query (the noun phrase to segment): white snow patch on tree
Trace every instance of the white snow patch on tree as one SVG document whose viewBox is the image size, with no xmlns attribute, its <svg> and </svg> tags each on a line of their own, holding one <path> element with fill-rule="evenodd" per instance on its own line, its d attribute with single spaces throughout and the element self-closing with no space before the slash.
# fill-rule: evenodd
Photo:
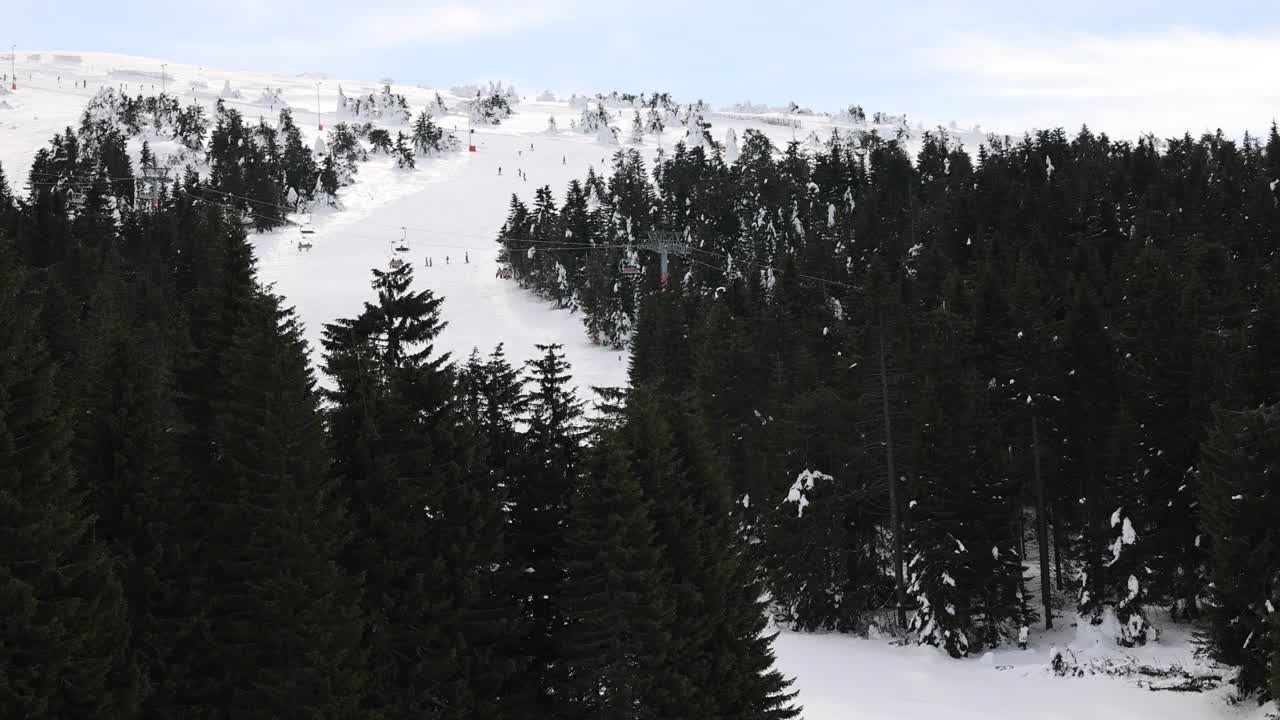
<svg viewBox="0 0 1280 720">
<path fill-rule="evenodd" d="M 790 489 L 784 502 L 797 504 L 797 517 L 802 517 L 804 510 L 810 503 L 807 492 L 812 491 L 816 480 L 832 481 L 832 476 L 816 471 L 806 469 L 799 474 Z"/>
</svg>

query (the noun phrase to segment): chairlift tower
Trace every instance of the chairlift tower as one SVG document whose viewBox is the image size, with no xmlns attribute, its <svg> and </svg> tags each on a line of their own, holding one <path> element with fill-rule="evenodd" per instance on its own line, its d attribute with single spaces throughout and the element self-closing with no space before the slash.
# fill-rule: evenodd
<svg viewBox="0 0 1280 720">
<path fill-rule="evenodd" d="M 639 249 L 651 251 L 660 254 L 660 284 L 664 289 L 668 283 L 668 267 L 670 255 L 687 256 L 690 251 L 690 242 L 684 233 L 667 230 L 652 230 L 647 233 L 646 241 L 638 245 Z"/>
<path fill-rule="evenodd" d="M 158 208 L 161 194 L 165 186 L 170 180 L 168 173 L 170 168 L 159 166 L 155 162 L 142 167 L 142 174 L 135 177 L 135 206 L 141 210 Z"/>
</svg>

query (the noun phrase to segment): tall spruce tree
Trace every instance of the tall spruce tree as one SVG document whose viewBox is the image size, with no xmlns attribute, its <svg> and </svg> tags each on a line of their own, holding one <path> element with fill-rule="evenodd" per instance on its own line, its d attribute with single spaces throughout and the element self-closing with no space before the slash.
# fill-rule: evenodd
<svg viewBox="0 0 1280 720">
<path fill-rule="evenodd" d="M 585 430 L 580 426 L 580 402 L 568 384 L 571 377 L 559 345 L 537 345 L 543 356 L 528 362 L 529 390 L 525 422 L 523 471 L 511 481 L 510 559 L 518 570 L 516 588 L 528 629 L 521 651 L 533 664 L 527 676 L 536 699 L 533 707 L 540 713 L 556 713 L 557 701 L 552 693 L 564 680 L 567 670 L 560 661 L 556 645 L 556 634 L 565 621 L 560 597 L 565 587 L 563 557 L 569 502 L 576 488 Z"/>
<path fill-rule="evenodd" d="M 0 659 L 0 710 L 12 717 L 135 717 L 141 697 L 141 683 L 132 647 L 124 593 L 114 569 L 115 559 L 95 538 L 86 492 L 70 460 L 70 425 L 55 382 L 55 368 L 30 308 L 39 306 L 16 260 L 11 241 L 0 231 L 0 498 L 0 525 L 4 535 L 0 553 L 0 604 L 4 615 Z"/>
<path fill-rule="evenodd" d="M 1280 593 L 1275 581 L 1275 569 L 1280 566 L 1280 550 L 1274 534 L 1275 518 L 1280 517 L 1280 500 L 1275 491 L 1275 480 L 1280 474 L 1280 406 L 1270 405 L 1240 411 L 1216 410 L 1213 426 L 1203 448 L 1204 459 L 1200 496 L 1203 508 L 1202 523 L 1210 548 L 1212 586 L 1205 637 L 1209 650 L 1218 660 L 1241 668 L 1235 682 L 1243 694 L 1261 691 L 1263 697 L 1280 697 L 1280 665 L 1276 656 L 1280 642 L 1274 609 L 1280 605 Z"/>
<path fill-rule="evenodd" d="M 570 500 L 560 557 L 564 583 L 556 600 L 563 625 L 554 632 L 556 652 L 563 667 L 554 691 L 560 705 L 556 715 L 571 718 L 625 718 L 636 719 L 670 717 L 658 709 L 668 687 L 662 682 L 664 666 L 673 659 L 667 657 L 670 602 L 665 596 L 666 583 L 650 517 L 650 506 L 622 448 L 607 443 L 582 467 L 583 479 Z"/>
</svg>

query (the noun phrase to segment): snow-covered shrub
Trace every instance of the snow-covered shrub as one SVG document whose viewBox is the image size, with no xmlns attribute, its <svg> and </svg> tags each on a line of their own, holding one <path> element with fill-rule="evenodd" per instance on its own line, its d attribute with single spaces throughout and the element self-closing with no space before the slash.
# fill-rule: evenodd
<svg viewBox="0 0 1280 720">
<path fill-rule="evenodd" d="M 472 123 L 477 125 L 496 126 L 513 114 L 512 106 L 509 99 L 503 94 L 492 92 L 487 95 L 478 94 L 468 104 L 468 112 Z"/>
</svg>

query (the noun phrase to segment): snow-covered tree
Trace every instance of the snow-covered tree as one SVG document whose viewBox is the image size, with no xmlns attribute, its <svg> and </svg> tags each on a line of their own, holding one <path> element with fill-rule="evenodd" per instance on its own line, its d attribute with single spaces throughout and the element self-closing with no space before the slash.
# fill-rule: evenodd
<svg viewBox="0 0 1280 720">
<path fill-rule="evenodd" d="M 290 107 L 283 97 L 283 89 L 268 86 L 263 88 L 256 104 L 265 106 L 271 109 Z"/>
<path fill-rule="evenodd" d="M 392 153 L 398 168 L 405 169 L 415 169 L 414 151 L 411 147 L 408 139 L 403 132 L 398 132 Z"/>
<path fill-rule="evenodd" d="M 710 146 L 714 143 L 708 135 L 702 113 L 691 108 L 685 123 L 687 131 L 685 141 L 688 148 L 691 149 Z"/>
<path fill-rule="evenodd" d="M 337 96 L 335 104 L 335 112 L 338 118 L 343 119 L 347 119 L 353 117 L 349 105 L 349 101 L 339 84 L 337 91 Z"/>
<path fill-rule="evenodd" d="M 546 133 L 552 135 L 559 133 L 556 120 L 554 115 L 548 115 L 548 124 L 546 129 Z"/>
<path fill-rule="evenodd" d="M 443 129 L 435 123 L 429 113 L 422 111 L 415 122 L 412 133 L 412 148 L 421 156 L 433 156 L 445 151 L 452 149 L 456 146 L 456 140 L 450 133 L 447 137 Z"/>
<path fill-rule="evenodd" d="M 511 116 L 513 112 L 509 98 L 502 92 L 499 86 L 491 88 L 488 95 L 484 95 L 478 92 L 475 97 L 469 104 L 468 111 L 473 124 L 495 126 Z"/>
<path fill-rule="evenodd" d="M 371 152 L 376 153 L 392 154 L 393 148 L 393 143 L 392 138 L 387 130 L 380 128 L 372 128 L 368 134 L 368 138 L 371 146 Z"/>
<path fill-rule="evenodd" d="M 577 127 L 582 134 L 597 134 L 601 127 L 608 127 L 611 120 L 610 114 L 602 102 L 597 101 L 592 105 L 586 105 L 582 109 Z"/>
<path fill-rule="evenodd" d="M 646 122 L 646 131 L 652 134 L 661 135 L 665 128 L 665 122 L 662 113 L 655 107 L 649 110 Z"/>
<path fill-rule="evenodd" d="M 630 139 L 633 144 L 642 144 L 644 141 L 644 124 L 638 109 L 634 114 Z"/>
<path fill-rule="evenodd" d="M 599 127 L 596 133 L 596 141 L 601 144 L 610 145 L 619 145 L 616 129 L 605 125 Z"/>
<path fill-rule="evenodd" d="M 738 145 L 736 132 L 733 128 L 729 128 L 726 132 L 724 143 L 725 148 L 724 155 L 724 159 L 726 163 L 731 164 L 737 161 L 740 153 Z"/>
</svg>

